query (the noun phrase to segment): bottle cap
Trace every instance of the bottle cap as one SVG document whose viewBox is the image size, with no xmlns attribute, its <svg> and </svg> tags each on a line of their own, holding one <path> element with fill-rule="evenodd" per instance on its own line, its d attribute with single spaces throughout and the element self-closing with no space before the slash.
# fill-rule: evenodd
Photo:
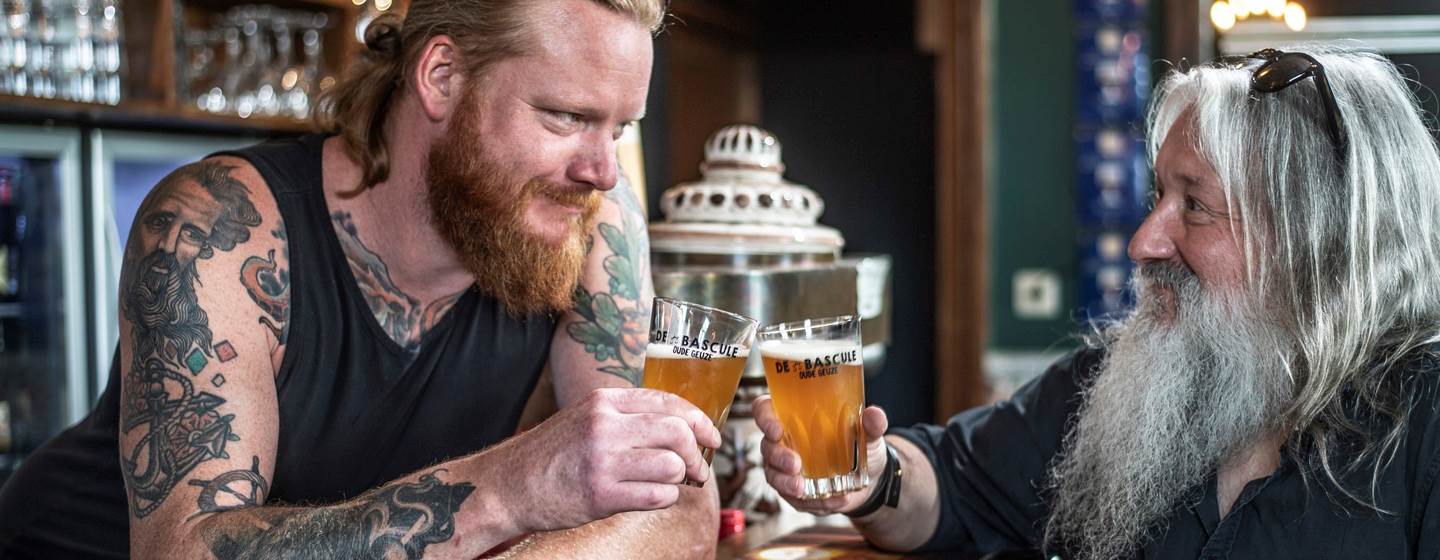
<svg viewBox="0 0 1440 560">
<path fill-rule="evenodd" d="M 728 508 L 722 508 L 720 511 L 720 522 L 718 538 L 723 539 L 732 535 L 742 533 L 745 526 L 745 518 L 744 511 L 740 509 Z"/>
</svg>

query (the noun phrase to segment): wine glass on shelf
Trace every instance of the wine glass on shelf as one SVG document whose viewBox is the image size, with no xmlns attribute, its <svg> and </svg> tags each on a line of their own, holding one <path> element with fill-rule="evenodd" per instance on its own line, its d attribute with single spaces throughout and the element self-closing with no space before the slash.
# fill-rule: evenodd
<svg viewBox="0 0 1440 560">
<path fill-rule="evenodd" d="M 277 66 L 276 54 L 278 39 L 275 26 L 276 18 L 284 18 L 281 13 L 268 5 L 257 6 L 255 17 L 257 28 L 255 47 L 256 51 L 255 80 L 256 112 L 266 116 L 275 116 L 280 113 L 281 71 Z"/>
<path fill-rule="evenodd" d="M 294 43 L 295 33 L 291 26 L 294 20 L 309 17 L 306 13 L 286 13 L 276 17 L 272 28 L 275 39 L 276 62 L 275 67 L 280 73 L 279 105 L 281 113 L 292 118 L 303 119 L 308 115 L 309 102 L 302 83 L 305 70 L 303 66 L 297 63 L 294 54 Z"/>
<path fill-rule="evenodd" d="M 227 90 L 232 99 L 230 112 L 246 119 L 253 113 L 255 106 L 254 91 L 250 88 L 256 54 L 253 45 L 258 28 L 251 14 L 253 7 L 243 6 L 231 10 L 231 16 L 241 39 L 240 56 L 235 65 L 227 65 Z"/>
<path fill-rule="evenodd" d="M 94 71 L 91 75 L 96 101 L 114 105 L 120 102 L 121 41 L 120 0 L 99 0 L 98 5 L 92 26 Z"/>
<path fill-rule="evenodd" d="M 179 67 L 181 72 L 177 79 L 178 89 L 177 94 L 183 99 L 194 104 L 200 110 L 207 110 L 206 104 L 211 75 L 214 69 L 215 51 L 213 47 L 215 33 L 202 29 L 186 29 L 181 32 L 183 62 Z"/>
<path fill-rule="evenodd" d="M 53 59 L 53 42 L 55 35 L 55 24 L 52 0 L 34 0 L 31 9 L 31 24 L 27 30 L 28 54 L 26 68 L 32 97 L 54 98 L 54 87 L 51 74 Z"/>
<path fill-rule="evenodd" d="M 242 53 L 241 32 L 236 18 L 226 16 L 217 20 L 216 25 L 209 35 L 212 41 L 218 41 L 222 46 L 225 59 L 218 69 L 210 72 L 208 83 L 197 98 L 197 105 L 202 110 L 213 113 L 224 113 L 233 111 L 233 96 L 240 79 L 239 70 Z"/>
<path fill-rule="evenodd" d="M 74 26 L 73 38 L 67 48 L 70 65 L 68 78 L 71 97 L 77 101 L 94 102 L 96 96 L 94 85 L 95 59 L 94 21 L 95 17 L 93 0 L 73 0 Z"/>
<path fill-rule="evenodd" d="M 325 77 L 321 75 L 324 64 L 324 55 L 323 32 L 329 25 L 328 14 L 317 12 L 301 20 L 302 31 L 301 36 L 305 60 L 300 82 L 304 101 L 303 110 L 297 111 L 297 117 L 303 118 L 308 117 L 323 90 Z"/>
<path fill-rule="evenodd" d="M 0 79 L 0 92 L 23 96 L 29 93 L 27 70 L 28 59 L 28 42 L 27 29 L 29 28 L 30 10 L 29 0 L 3 0 L 4 25 L 0 30 L 0 63 L 4 63 L 0 70 L 4 72 Z"/>
</svg>

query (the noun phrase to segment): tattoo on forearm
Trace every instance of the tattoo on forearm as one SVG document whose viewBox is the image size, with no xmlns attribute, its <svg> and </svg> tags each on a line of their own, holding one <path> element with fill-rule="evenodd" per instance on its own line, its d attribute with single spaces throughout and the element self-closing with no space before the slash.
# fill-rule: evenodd
<svg viewBox="0 0 1440 560">
<path fill-rule="evenodd" d="M 218 518 L 214 528 L 205 530 L 210 550 L 219 560 L 246 560 L 279 557 L 314 559 L 420 559 L 429 545 L 445 542 L 454 535 L 456 513 L 476 487 L 468 482 L 445 483 L 437 476 L 447 471 L 437 470 L 419 477 L 418 481 L 392 484 L 349 503 L 331 507 L 301 509 L 297 508 L 269 507 L 238 510 L 227 514 L 230 518 Z"/>
<path fill-rule="evenodd" d="M 382 259 L 363 244 L 349 212 L 337 211 L 332 213 L 332 219 L 352 273 L 372 313 L 382 328 L 391 339 L 412 354 L 416 353 L 423 337 L 463 295 L 463 291 L 422 306 L 418 300 L 397 287 L 391 279 L 388 267 Z"/>
<path fill-rule="evenodd" d="M 227 458 L 226 443 L 241 439 L 230 430 L 234 414 L 223 415 L 217 410 L 226 400 L 209 392 L 197 391 L 192 381 L 214 360 L 225 362 L 235 357 L 235 350 L 227 340 L 214 345 L 207 314 L 198 303 L 196 287 L 200 282 L 195 262 L 249 241 L 250 229 L 261 224 L 261 217 L 251 201 L 248 188 L 229 174 L 235 168 L 207 160 L 178 169 L 160 183 L 142 207 L 127 247 L 127 274 L 122 280 L 122 313 L 131 325 L 132 359 L 124 381 L 122 435 L 139 437 L 130 449 L 122 451 L 122 472 L 129 491 L 131 513 L 141 519 L 158 508 L 176 485 L 199 464 L 215 458 Z M 216 387 L 225 382 L 219 372 L 210 381 Z"/>
<path fill-rule="evenodd" d="M 602 365 L 599 370 L 622 378 L 634 385 L 639 385 L 643 376 L 643 358 L 648 340 L 649 301 L 641 301 L 641 287 L 649 272 L 649 250 L 644 231 L 644 215 L 637 198 L 628 186 L 621 184 L 611 191 L 611 197 L 620 203 L 623 229 L 604 221 L 598 224 L 599 234 L 612 254 L 603 258 L 603 267 L 607 274 L 609 292 L 592 293 L 583 286 L 578 286 L 575 295 L 575 310 L 584 320 L 567 325 L 566 332 Z M 586 245 L 594 250 L 595 241 L 592 235 Z"/>
</svg>

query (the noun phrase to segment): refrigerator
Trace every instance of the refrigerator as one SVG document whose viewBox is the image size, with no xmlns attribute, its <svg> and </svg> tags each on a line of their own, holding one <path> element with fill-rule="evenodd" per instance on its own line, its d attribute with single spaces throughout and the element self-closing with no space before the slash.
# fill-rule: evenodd
<svg viewBox="0 0 1440 560">
<path fill-rule="evenodd" d="M 0 126 L 0 477 L 9 473 L 27 453 L 87 412 L 92 402 L 87 378 L 85 280 L 80 135 L 64 128 Z"/>
<path fill-rule="evenodd" d="M 174 169 L 217 151 L 254 144 L 257 137 L 155 133 L 76 126 L 38 126 L 0 125 L 0 484 L 36 447 L 87 415 L 106 385 L 119 334 L 117 297 L 122 251 L 137 208 L 152 186 Z"/>
</svg>

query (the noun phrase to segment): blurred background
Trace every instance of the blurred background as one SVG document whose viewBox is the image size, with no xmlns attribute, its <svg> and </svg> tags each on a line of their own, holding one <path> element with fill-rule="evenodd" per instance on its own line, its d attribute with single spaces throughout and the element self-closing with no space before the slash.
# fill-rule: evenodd
<svg viewBox="0 0 1440 560">
<path fill-rule="evenodd" d="M 820 213 L 805 231 L 844 240 L 828 258 L 796 258 L 796 269 L 848 270 L 835 294 L 762 279 L 746 288 L 842 302 L 866 318 L 867 400 L 887 408 L 894 424 L 941 421 L 955 412 L 1002 398 L 1072 347 L 1090 320 L 1124 310 L 1128 238 L 1144 215 L 1150 175 L 1142 138 L 1144 112 L 1153 82 L 1173 65 L 1312 39 L 1353 39 L 1387 54 L 1404 67 L 1426 112 L 1436 111 L 1431 85 L 1440 77 L 1440 1 L 984 0 L 849 1 L 674 0 L 670 22 L 657 38 L 648 116 L 624 149 L 628 175 L 645 194 L 652 224 L 667 223 L 684 199 L 672 187 L 701 184 L 707 139 L 727 124 L 746 123 L 775 141 L 785 180 L 808 188 Z M 143 194 L 171 169 L 217 150 L 304 132 L 313 101 L 362 47 L 356 39 L 373 16 L 407 6 L 398 0 L 285 0 L 248 4 L 210 0 L 4 0 L 0 34 L 0 480 L 43 441 L 85 415 L 103 390 L 115 345 L 119 247 Z M 684 282 L 697 271 L 682 242 L 657 267 Z"/>
</svg>

